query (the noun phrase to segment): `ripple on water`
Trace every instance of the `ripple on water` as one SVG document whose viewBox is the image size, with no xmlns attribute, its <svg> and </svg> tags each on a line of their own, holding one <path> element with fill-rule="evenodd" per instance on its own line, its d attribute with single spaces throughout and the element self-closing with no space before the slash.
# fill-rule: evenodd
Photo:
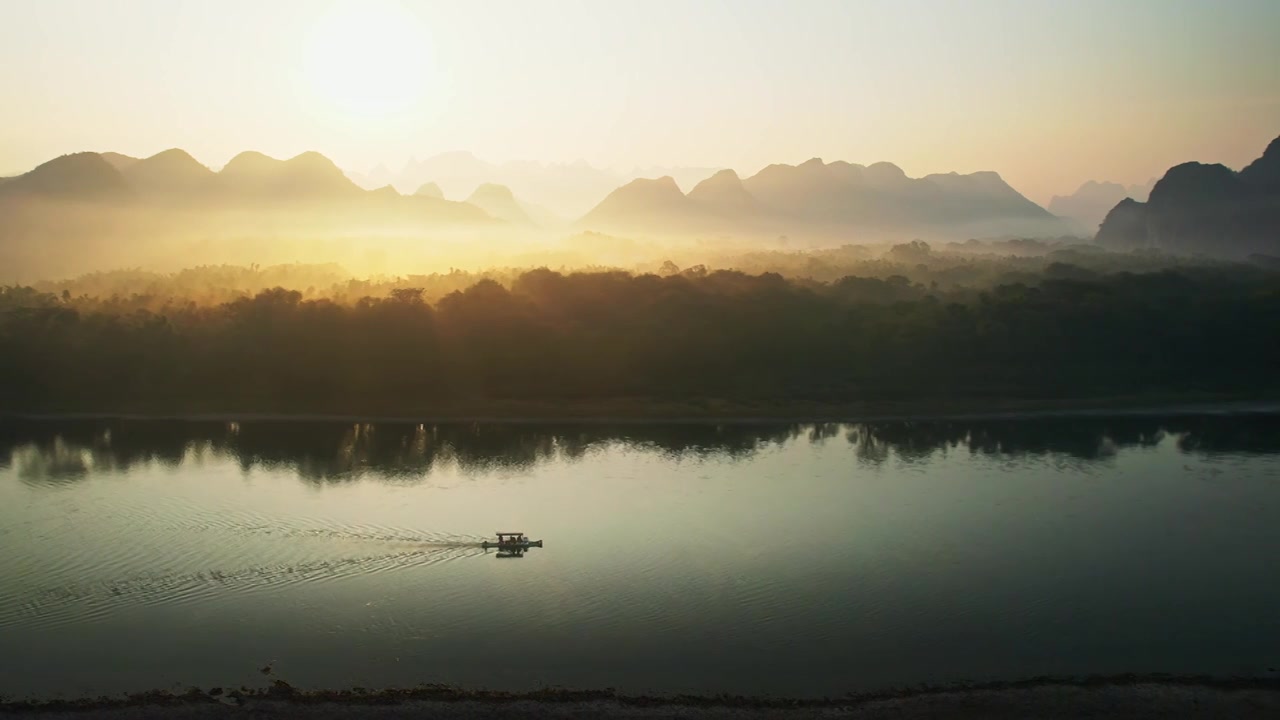
<svg viewBox="0 0 1280 720">
<path fill-rule="evenodd" d="M 70 623 L 97 621 L 130 606 L 184 605 L 221 594 L 264 593 L 303 583 L 326 583 L 350 577 L 453 561 L 482 553 L 478 536 L 451 534 L 380 525 L 333 525 L 314 518 L 294 517 L 275 518 L 247 508 L 201 509 L 197 503 L 166 499 L 152 503 L 108 503 L 99 510 L 112 527 L 128 527 L 128 542 L 101 542 L 111 533 L 99 531 L 99 541 L 60 537 L 65 547 L 1 558 L 7 581 L 0 586 L 0 626 L 51 627 Z M 365 544 L 382 552 L 359 552 Z"/>
<path fill-rule="evenodd" d="M 224 570 L 216 569 L 180 574 L 157 574 L 84 584 L 67 584 L 41 589 L 21 603 L 6 602 L 0 606 L 0 628 L 20 622 L 27 627 L 43 628 L 100 619 L 130 606 L 183 605 L 221 595 L 253 593 L 269 593 L 300 584 L 334 582 L 357 575 L 364 576 L 439 564 L 482 555 L 484 550 L 474 545 L 423 546 L 417 549 L 371 555 L 325 559 L 286 565 L 261 565 Z"/>
</svg>

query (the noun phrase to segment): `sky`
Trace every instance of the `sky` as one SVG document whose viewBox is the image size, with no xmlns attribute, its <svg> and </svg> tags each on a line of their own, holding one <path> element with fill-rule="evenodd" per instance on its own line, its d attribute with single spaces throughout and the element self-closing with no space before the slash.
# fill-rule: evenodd
<svg viewBox="0 0 1280 720">
<path fill-rule="evenodd" d="M 246 148 L 282 158 L 315 149 L 349 170 L 366 171 L 379 162 L 398 170 L 410 157 L 466 149 L 487 160 L 586 161 L 601 167 L 676 166 L 732 167 L 746 176 L 771 163 L 797 163 L 813 157 L 862 163 L 892 161 L 914 176 L 935 172 L 993 170 L 1038 203 L 1091 179 L 1140 184 L 1182 161 L 1221 162 L 1238 170 L 1280 133 L 1280 0 L 556 0 L 270 0 L 0 0 L 0 175 L 21 172 L 57 155 L 81 150 L 116 151 L 140 157 L 178 146 L 215 168 Z"/>
</svg>

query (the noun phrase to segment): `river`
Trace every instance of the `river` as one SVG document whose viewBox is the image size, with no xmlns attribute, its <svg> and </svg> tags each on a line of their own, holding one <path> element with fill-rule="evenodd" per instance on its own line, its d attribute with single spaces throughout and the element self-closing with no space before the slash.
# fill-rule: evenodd
<svg viewBox="0 0 1280 720">
<path fill-rule="evenodd" d="M 504 690 L 610 687 L 633 693 L 731 693 L 816 696 L 925 683 L 1125 672 L 1274 675 L 1280 656 L 1280 417 L 1220 415 L 856 424 L 650 425 L 445 425 L 266 422 L 29 421 L 0 423 L 0 695 L 37 698 L 199 687 L 260 687 L 278 678 L 302 688 L 377 688 L 435 683 Z M 478 545 L 497 531 L 520 531 L 546 543 L 520 557 L 502 558 Z"/>
</svg>

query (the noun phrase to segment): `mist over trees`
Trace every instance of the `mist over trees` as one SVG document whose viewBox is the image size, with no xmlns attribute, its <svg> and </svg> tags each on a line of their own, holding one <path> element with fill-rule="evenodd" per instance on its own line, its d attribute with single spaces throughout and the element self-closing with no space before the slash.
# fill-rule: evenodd
<svg viewBox="0 0 1280 720">
<path fill-rule="evenodd" d="M 514 401 L 559 412 L 570 406 L 713 411 L 727 403 L 739 412 L 871 402 L 1089 398 L 1167 393 L 1260 396 L 1277 390 L 1274 368 L 1280 365 L 1280 273 L 1246 265 L 1185 264 L 1138 255 L 1112 258 L 1145 269 L 1113 271 L 1040 258 L 942 258 L 924 243 L 898 245 L 880 258 L 818 260 L 836 265 L 881 264 L 882 272 L 826 278 L 804 273 L 749 272 L 666 265 L 654 273 L 496 270 L 487 277 L 458 273 L 343 286 L 334 269 L 297 269 L 333 279 L 332 288 L 226 290 L 227 286 L 263 281 L 264 269 L 203 269 L 193 275 L 224 273 L 221 296 L 214 281 L 185 298 L 177 286 L 151 288 L 165 295 L 124 294 L 118 277 L 90 276 L 61 289 L 12 287 L 0 291 L 0 406 L 16 411 L 314 412 L 427 414 L 461 407 L 481 411 Z M 149 288 L 144 274 L 134 287 Z"/>
</svg>

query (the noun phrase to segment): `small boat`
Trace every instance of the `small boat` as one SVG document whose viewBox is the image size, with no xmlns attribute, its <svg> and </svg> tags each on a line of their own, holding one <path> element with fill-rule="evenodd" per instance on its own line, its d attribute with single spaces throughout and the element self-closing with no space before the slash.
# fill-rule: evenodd
<svg viewBox="0 0 1280 720">
<path fill-rule="evenodd" d="M 522 551 L 532 547 L 543 547 L 543 540 L 529 540 L 523 533 L 517 532 L 497 532 L 497 541 L 487 541 L 482 542 L 481 547 L 486 549 L 495 548 L 499 550 L 515 550 Z"/>
</svg>

